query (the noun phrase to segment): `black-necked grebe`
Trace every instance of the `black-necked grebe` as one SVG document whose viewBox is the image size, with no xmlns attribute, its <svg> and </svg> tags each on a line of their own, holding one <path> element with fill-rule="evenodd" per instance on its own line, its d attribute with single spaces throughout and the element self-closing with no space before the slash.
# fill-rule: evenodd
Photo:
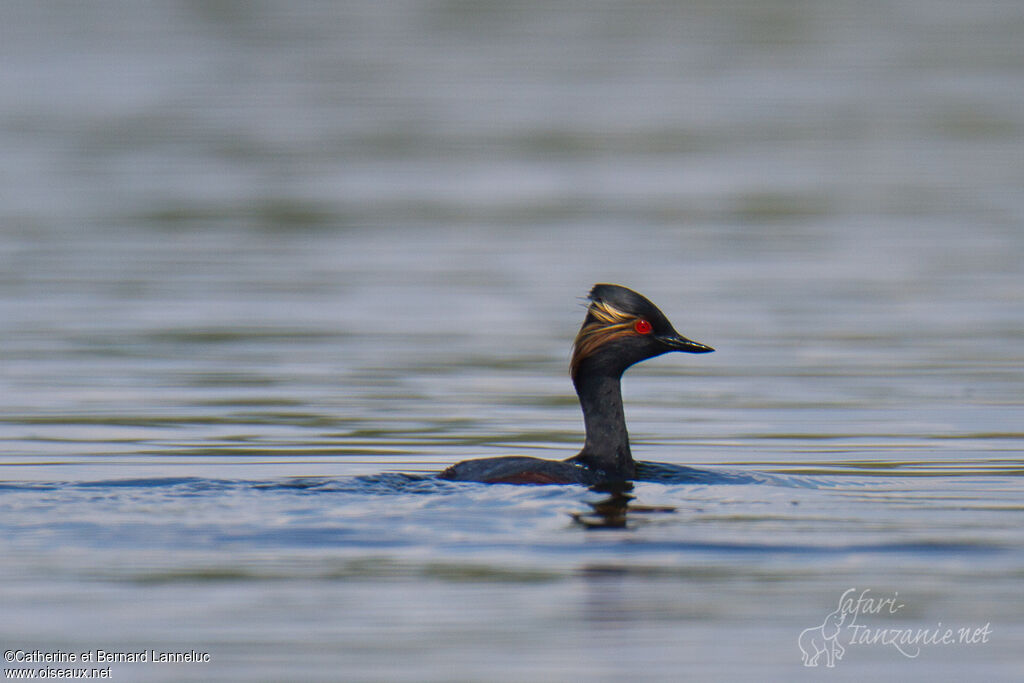
<svg viewBox="0 0 1024 683">
<path fill-rule="evenodd" d="M 444 470 L 439 477 L 450 480 L 518 484 L 581 484 L 590 485 L 628 481 L 635 478 L 637 465 L 632 458 L 621 398 L 621 375 L 633 364 L 668 352 L 707 353 L 715 349 L 681 336 L 661 311 L 645 297 L 627 288 L 612 284 L 597 284 L 591 289 L 586 317 L 575 340 L 570 366 L 571 375 L 583 411 L 586 435 L 583 448 L 577 455 L 562 462 L 528 457 L 499 457 L 463 461 Z"/>
</svg>

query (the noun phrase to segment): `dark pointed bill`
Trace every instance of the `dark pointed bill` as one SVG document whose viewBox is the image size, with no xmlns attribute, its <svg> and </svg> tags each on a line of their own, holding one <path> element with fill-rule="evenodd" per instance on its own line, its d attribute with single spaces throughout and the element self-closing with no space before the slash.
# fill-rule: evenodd
<svg viewBox="0 0 1024 683">
<path fill-rule="evenodd" d="M 706 345 L 686 338 L 679 335 L 668 335 L 664 336 L 659 336 L 658 340 L 673 351 L 677 351 L 691 353 L 706 353 L 715 351 L 712 347 Z"/>
</svg>

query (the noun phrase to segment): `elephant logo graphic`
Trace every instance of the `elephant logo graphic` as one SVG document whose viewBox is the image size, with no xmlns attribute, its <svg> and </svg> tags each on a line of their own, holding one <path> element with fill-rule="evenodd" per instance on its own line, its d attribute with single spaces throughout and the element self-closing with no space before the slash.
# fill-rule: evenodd
<svg viewBox="0 0 1024 683">
<path fill-rule="evenodd" d="M 833 668 L 837 659 L 841 659 L 845 653 L 845 649 L 839 644 L 838 638 L 847 614 L 838 608 L 828 615 L 820 626 L 809 628 L 802 631 L 798 639 L 798 644 L 802 654 L 802 659 L 804 666 L 811 667 L 818 666 L 821 655 L 825 654 L 825 666 Z"/>
</svg>

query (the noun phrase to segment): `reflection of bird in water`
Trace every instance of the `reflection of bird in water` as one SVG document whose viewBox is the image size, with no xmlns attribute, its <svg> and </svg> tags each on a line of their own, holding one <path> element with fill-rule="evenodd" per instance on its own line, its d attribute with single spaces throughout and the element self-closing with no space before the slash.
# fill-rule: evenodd
<svg viewBox="0 0 1024 683">
<path fill-rule="evenodd" d="M 463 461 L 444 470 L 439 477 L 451 480 L 519 484 L 595 484 L 661 477 L 675 466 L 633 462 L 621 397 L 621 376 L 628 367 L 640 361 L 673 351 L 708 353 L 712 348 L 681 336 L 658 308 L 642 295 L 619 285 L 597 284 L 590 291 L 587 315 L 575 340 L 570 366 L 572 379 L 583 410 L 586 434 L 584 446 L 576 456 L 564 461 L 556 461 L 527 457 L 501 457 Z M 689 468 L 675 468 L 684 473 Z"/>
<path fill-rule="evenodd" d="M 610 486 L 595 486 L 591 490 L 607 493 L 609 497 L 596 501 L 587 502 L 593 511 L 586 513 L 570 513 L 573 520 L 587 529 L 617 529 L 626 528 L 630 512 L 635 514 L 673 513 L 677 511 L 676 507 L 666 506 L 656 506 L 631 504 L 636 497 L 627 492 L 633 488 L 629 483 L 621 483 Z"/>
</svg>

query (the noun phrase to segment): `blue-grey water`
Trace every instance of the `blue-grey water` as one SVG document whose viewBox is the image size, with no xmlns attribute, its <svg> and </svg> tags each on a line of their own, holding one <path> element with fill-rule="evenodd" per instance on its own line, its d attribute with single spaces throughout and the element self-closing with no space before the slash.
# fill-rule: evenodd
<svg viewBox="0 0 1024 683">
<path fill-rule="evenodd" d="M 90 663 L 120 681 L 517 681 L 818 680 L 1022 680 L 1024 663 L 1024 6 L 1014 1 L 439 2 L 33 2 L 14 0 L 0 9 L 0 647 L 16 660 L 36 652 L 209 652 L 200 663 Z M 719 349 L 709 356 L 666 355 L 630 370 L 624 386 L 635 456 L 746 476 L 686 484 L 638 483 L 624 514 L 601 517 L 603 494 L 576 487 L 511 487 L 435 481 L 426 475 L 464 458 L 513 454 L 566 458 L 580 447 L 583 426 L 565 367 L 588 287 L 596 281 L 622 282 L 650 296 L 685 334 Z M 893 605 L 847 615 L 835 668 L 802 665 L 801 632 L 821 625 L 848 589 Z M 913 655 L 883 641 L 851 643 L 858 632 L 985 629 L 980 640 L 925 644 Z M 4 669 L 43 669 L 47 664 L 13 662 Z"/>
</svg>

